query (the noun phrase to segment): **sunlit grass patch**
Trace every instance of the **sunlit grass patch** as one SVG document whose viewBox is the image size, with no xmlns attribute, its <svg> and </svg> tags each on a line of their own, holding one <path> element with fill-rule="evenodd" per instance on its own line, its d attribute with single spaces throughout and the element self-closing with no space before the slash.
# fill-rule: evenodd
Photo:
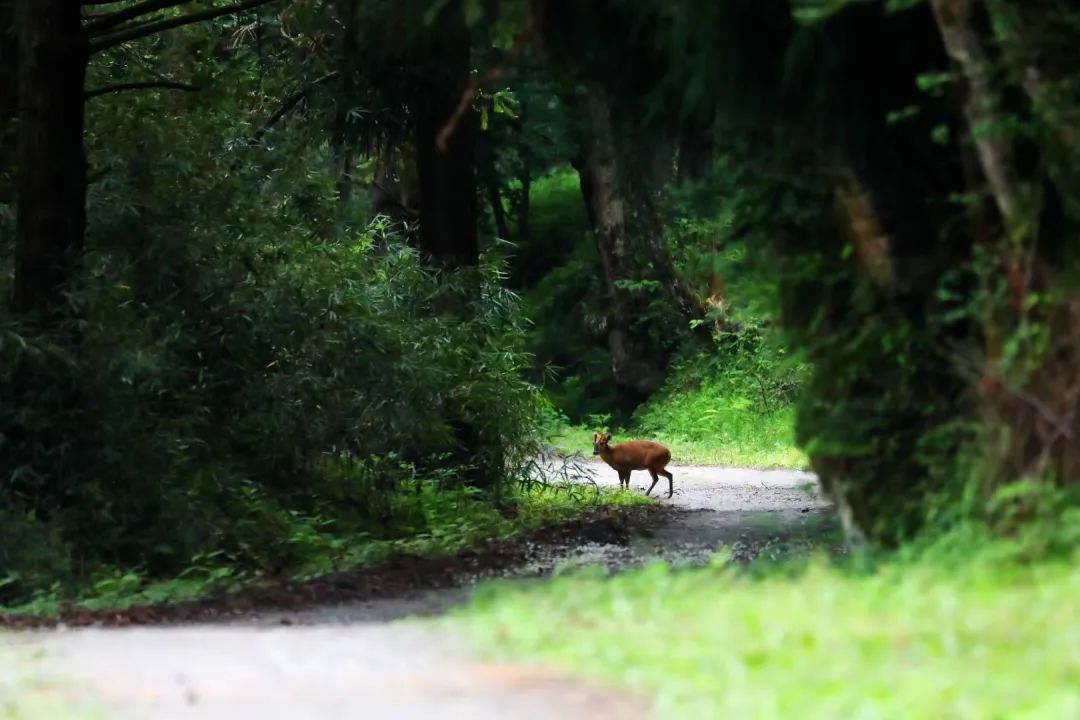
<svg viewBox="0 0 1080 720">
<path fill-rule="evenodd" d="M 77 701 L 75 692 L 62 681 L 45 672 L 45 659 L 38 653 L 16 646 L 0 647 L 0 720 L 101 720 L 106 717 L 105 713 L 93 703 L 83 700 Z"/>
<path fill-rule="evenodd" d="M 734 467 L 799 469 L 808 467 L 808 457 L 794 444 L 792 411 L 784 409 L 771 416 L 748 416 L 728 425 L 713 435 L 699 432 L 680 433 L 678 429 L 650 431 L 639 427 L 632 427 L 625 430 L 615 429 L 614 443 L 632 439 L 650 439 L 661 443 L 670 448 L 674 464 L 711 465 Z M 583 426 L 564 426 L 551 437 L 551 444 L 564 453 L 580 453 L 587 456 L 592 454 L 592 433 L 600 429 Z"/>
<path fill-rule="evenodd" d="M 659 565 L 607 579 L 593 575 L 562 577 L 544 585 L 487 587 L 458 620 L 497 654 L 538 660 L 652 693 L 660 718 L 912 718 L 1080 718 L 1080 564 L 942 563 L 926 558 L 912 562 L 892 562 L 873 572 L 846 571 L 818 561 L 798 576 L 752 578 L 721 567 L 675 572 Z"/>
</svg>

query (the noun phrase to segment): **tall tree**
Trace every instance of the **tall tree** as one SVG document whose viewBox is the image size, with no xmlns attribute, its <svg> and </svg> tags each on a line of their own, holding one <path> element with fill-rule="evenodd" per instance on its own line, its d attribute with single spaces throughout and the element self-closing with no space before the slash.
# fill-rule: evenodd
<svg viewBox="0 0 1080 720">
<path fill-rule="evenodd" d="M 610 302 L 607 314 L 607 334 L 613 375 L 618 384 L 646 396 L 658 389 L 663 379 L 661 355 L 636 329 L 637 316 L 643 310 L 624 284 L 639 277 L 629 233 L 628 207 L 625 198 L 625 175 L 619 159 L 618 146 L 611 114 L 611 101 L 603 86 L 593 86 L 585 93 L 582 100 L 587 120 L 585 159 L 582 168 L 582 184 L 593 221 L 598 251 Z"/>
<path fill-rule="evenodd" d="M 1080 25 L 1080 13 L 1072 3 L 1054 0 L 1037 3 L 997 0 L 989 3 L 932 1 L 932 6 L 943 43 L 958 77 L 966 137 L 977 160 L 976 191 L 987 191 L 1003 230 L 996 239 L 985 243 L 985 251 L 998 260 L 1000 276 L 986 279 L 1004 285 L 1006 302 L 991 303 L 982 318 L 984 353 L 978 386 L 983 419 L 1002 439 L 990 445 L 984 490 L 990 493 L 998 483 L 1025 476 L 1065 485 L 1080 476 L 1080 383 L 1077 379 L 1080 362 L 1080 297 L 1075 284 L 1080 244 L 1080 205 L 1075 199 L 1080 144 L 1075 126 L 1080 103 L 1074 80 L 1080 71 L 1080 53 L 1075 49 L 1074 36 Z M 1017 122 L 1026 123 L 1034 143 L 1006 129 Z M 1031 326 L 1045 328 L 1047 340 L 1033 344 L 1029 335 Z M 1009 99 L 1010 91 L 1027 102 Z"/>
<path fill-rule="evenodd" d="M 18 141 L 17 135 L 18 95 L 18 54 L 17 31 L 15 20 L 15 0 L 0 0 L 0 204 L 9 204 L 13 201 Z"/>
<path fill-rule="evenodd" d="M 582 151 L 572 164 L 578 169 L 582 192 L 595 235 L 609 301 L 605 327 L 615 383 L 641 396 L 656 391 L 663 379 L 663 371 L 675 343 L 671 327 L 645 321 L 653 297 L 643 289 L 659 287 L 661 301 L 689 322 L 704 317 L 704 305 L 674 267 L 662 230 L 662 222 L 656 202 L 662 183 L 670 179 L 675 149 L 663 132 L 670 123 L 666 114 L 655 125 L 647 120 L 650 95 L 656 90 L 659 73 L 658 59 L 641 26 L 637 26 L 625 6 L 615 2 L 581 4 L 553 1 L 544 5 L 543 38 L 556 72 L 567 72 L 579 85 Z M 704 335 L 708 327 L 699 325 Z"/>
<path fill-rule="evenodd" d="M 89 41 L 83 30 L 79 5 L 68 0 L 19 0 L 17 11 L 19 34 L 19 107 L 18 200 L 13 307 L 18 313 L 52 315 L 61 310 L 82 249 L 85 229 L 86 159 L 83 145 L 84 87 L 89 51 Z"/>
<path fill-rule="evenodd" d="M 18 31 L 18 88 L 19 106 L 16 255 L 13 307 L 20 314 L 55 318 L 66 304 L 66 293 L 73 288 L 83 247 L 86 223 L 86 159 L 83 145 L 85 84 L 88 63 L 92 55 L 167 30 L 258 7 L 274 0 L 246 0 L 184 13 L 174 9 L 192 4 L 186 0 L 140 0 L 118 8 L 98 0 L 16 0 L 15 18 Z M 108 11 L 83 16 L 83 8 L 108 5 Z M 94 95 L 110 89 L 97 88 Z"/>
<path fill-rule="evenodd" d="M 441 11 L 424 39 L 419 53 L 421 81 L 416 88 L 413 109 L 416 115 L 414 131 L 419 181 L 420 249 L 437 264 L 451 268 L 470 267 L 478 264 L 476 159 L 477 119 L 467 96 L 471 66 L 470 34 L 466 24 L 463 0 L 451 0 Z"/>
</svg>

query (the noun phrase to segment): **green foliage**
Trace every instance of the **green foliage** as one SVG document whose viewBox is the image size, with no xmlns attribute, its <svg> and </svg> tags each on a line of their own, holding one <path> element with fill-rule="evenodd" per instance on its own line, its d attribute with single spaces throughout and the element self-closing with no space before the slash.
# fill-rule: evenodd
<svg viewBox="0 0 1080 720">
<path fill-rule="evenodd" d="M 290 564 L 279 569 L 290 579 L 301 580 L 366 567 L 405 554 L 423 556 L 449 556 L 491 541 L 517 537 L 546 526 L 567 522 L 596 509 L 648 504 L 649 500 L 638 494 L 572 484 L 535 485 L 528 489 L 514 488 L 503 500 L 501 509 L 476 488 L 447 489 L 433 482 L 423 482 L 413 491 L 393 496 L 394 515 L 400 522 L 381 537 L 325 519 L 293 514 L 279 547 L 294 558 Z M 56 588 L 40 592 L 24 603 L 0 605 L 0 611 L 48 616 L 57 613 L 62 605 L 89 610 L 182 602 L 239 590 L 246 586 L 274 580 L 261 571 L 245 569 L 224 551 L 210 551 L 196 554 L 176 577 L 158 578 L 145 570 L 102 565 L 74 594 L 62 593 Z"/>
<path fill-rule="evenodd" d="M 1080 707 L 1080 622 L 1074 608 L 1080 575 L 1076 562 L 1017 562 L 1020 545 L 993 539 L 973 528 L 917 550 L 882 559 L 873 568 L 841 568 L 816 560 L 795 576 L 776 573 L 748 575 L 726 565 L 721 555 L 710 568 L 679 572 L 658 564 L 609 579 L 586 573 L 532 586 L 489 585 L 457 620 L 499 656 L 526 657 L 650 693 L 658 717 L 838 718 L 1012 717 L 1057 718 L 1074 715 Z"/>
<path fill-rule="evenodd" d="M 70 298 L 72 321 L 47 330 L 0 310 L 0 600 L 99 584 L 101 594 L 130 593 L 133 582 L 191 571 L 194 585 L 275 572 L 318 572 L 356 559 L 350 549 L 450 528 L 435 542 L 474 541 L 486 525 L 451 522 L 462 487 L 495 508 L 515 480 L 530 483 L 543 432 L 597 420 L 669 443 L 678 459 L 756 465 L 803 465 L 790 431 L 862 529 L 887 544 L 976 515 L 1017 534 L 1031 515 L 1067 514 L 1075 495 L 1034 490 L 1040 483 L 1075 484 L 1074 431 L 1046 414 L 1076 419 L 1075 406 L 1076 144 L 1075 12 L 1062 0 L 1040 13 L 1015 0 L 993 0 L 973 35 L 988 46 L 1003 103 L 995 122 L 966 128 L 952 107 L 959 74 L 947 65 L 932 11 L 919 0 L 790 0 L 661 3 L 641 0 L 549 13 L 534 39 L 550 61 L 542 66 L 504 55 L 531 18 L 524 5 L 470 2 L 463 3 L 475 46 L 473 66 L 501 69 L 473 100 L 481 120 L 475 172 L 499 236 L 479 268 L 455 273 L 428 269 L 408 247 L 415 227 L 371 218 L 363 190 L 388 151 L 413 159 L 418 101 L 447 64 L 434 54 L 446 3 L 293 3 L 258 17 L 231 15 L 94 56 L 88 88 L 166 78 L 199 86 L 198 93 L 104 94 L 89 100 L 85 138 L 90 164 L 89 229 Z M 580 159 L 583 137 L 573 112 L 578 83 L 610 94 L 633 268 L 614 284 L 634 325 L 623 329 L 672 371 L 664 389 L 645 404 L 613 383 L 608 333 L 610 303 L 571 158 Z M 987 132 L 1009 147 L 1024 222 L 1002 232 L 963 143 Z M 712 313 L 693 325 L 725 328 L 716 348 L 700 354 L 669 292 L 664 245 L 698 297 L 712 291 Z M 13 212 L 0 205 L 0 297 L 11 291 Z M 694 149 L 714 166 L 699 182 L 680 184 Z M 761 332 L 778 325 L 784 348 L 799 348 L 799 365 Z"/>
<path fill-rule="evenodd" d="M 793 427 L 795 397 L 807 369 L 785 357 L 783 349 L 775 346 L 751 329 L 721 341 L 725 345 L 718 352 L 699 355 L 675 367 L 664 388 L 635 412 L 630 429 L 631 433 L 667 444 L 678 462 L 760 467 L 805 467 L 807 458 L 795 447 Z"/>
<path fill-rule="evenodd" d="M 523 377 L 528 361 L 520 343 L 523 327 L 516 297 L 501 286 L 502 265 L 490 258 L 479 270 L 448 273 L 427 269 L 396 231 L 381 221 L 366 228 L 335 197 L 335 179 L 319 139 L 282 137 L 278 153 L 247 142 L 245 122 L 236 114 L 244 92 L 216 82 L 171 122 L 161 122 L 161 97 L 141 94 L 125 104 L 94 104 L 89 142 L 92 161 L 107 171 L 91 192 L 86 280 L 72 299 L 86 319 L 49 336 L 0 313 L 0 505 L 3 509 L 0 599 L 15 600 L 58 583 L 71 594 L 111 566 L 152 578 L 177 574 L 209 557 L 241 574 L 270 574 L 335 561 L 342 537 L 397 537 L 414 519 L 396 499 L 427 478 L 448 489 L 474 484 L 493 500 L 526 475 L 538 448 L 539 394 Z"/>
<path fill-rule="evenodd" d="M 40 653 L 20 646 L 16 643 L 6 643 L 0 650 L 0 694 L 4 700 L 0 713 L 1 720 L 53 720 L 61 717 L 70 720 L 103 720 L 108 717 L 100 702 L 84 698 L 76 699 L 62 681 L 43 671 Z"/>
<path fill-rule="evenodd" d="M 512 258 L 511 282 L 525 290 L 532 289 L 542 273 L 556 269 L 582 253 L 585 248 L 593 248 L 588 261 L 593 263 L 592 269 L 599 269 L 577 172 L 567 167 L 561 167 L 532 180 L 530 187 L 529 210 L 529 238 L 521 238 Z M 588 286 L 595 272 L 591 272 L 585 277 L 579 278 L 580 286 L 575 291 Z"/>
<path fill-rule="evenodd" d="M 122 299 L 87 329 L 82 356 L 61 367 L 91 402 L 67 419 L 49 413 L 50 386 L 24 384 L 26 376 L 57 376 L 55 356 L 29 343 L 5 342 L 4 396 L 22 401 L 4 405 L 6 499 L 25 520 L 5 524 L 5 540 L 39 539 L 20 550 L 13 572 L 62 574 L 64 552 L 46 550 L 59 532 L 82 563 L 104 556 L 146 565 L 148 572 L 174 572 L 196 553 L 219 549 L 239 567 L 264 571 L 307 563 L 294 535 L 307 525 L 331 522 L 376 532 L 397 522 L 391 498 L 415 484 L 412 477 L 442 474 L 444 485 L 460 484 L 462 469 L 451 459 L 460 441 L 455 424 L 463 420 L 480 428 L 481 444 L 473 462 L 491 468 L 502 483 L 521 473 L 530 454 L 537 407 L 535 392 L 520 379 L 524 357 L 506 350 L 516 305 L 498 287 L 487 288 L 470 322 L 453 321 L 430 311 L 460 290 L 423 270 L 411 253 L 391 244 L 377 248 L 366 234 L 355 243 L 322 241 L 277 249 L 278 259 L 261 278 L 236 281 L 211 267 L 190 275 L 192 287 L 169 287 L 167 303 L 128 287 L 118 263 L 102 281 L 103 293 L 116 293 Z M 48 455 L 47 436 L 60 431 L 85 438 L 87 425 L 94 429 L 93 440 Z"/>
<path fill-rule="evenodd" d="M 592 431 L 611 425 L 619 437 L 646 437 L 669 444 L 677 461 L 765 467 L 803 467 L 807 459 L 795 446 L 793 427 L 798 390 L 809 374 L 809 368 L 785 350 L 777 333 L 769 327 L 779 308 L 775 262 L 765 271 L 759 247 L 777 227 L 765 224 L 804 212 L 799 200 L 786 197 L 777 215 L 772 199 L 761 195 L 762 180 L 742 173 L 734 155 L 722 155 L 704 180 L 666 188 L 669 218 L 664 231 L 675 261 L 686 279 L 696 288 L 709 287 L 714 274 L 723 278 L 726 297 L 709 319 L 725 323 L 712 349 L 700 350 L 696 341 L 685 343 L 684 357 L 674 360 L 664 387 L 635 410 L 623 404 L 609 374 L 607 349 L 587 350 L 576 345 L 582 314 L 588 322 L 590 305 L 602 307 L 603 295 L 595 280 L 597 259 L 591 243 L 581 246 L 571 261 L 547 274 L 527 297 L 535 302 L 527 308 L 535 324 L 529 335 L 537 356 L 574 351 L 580 369 L 589 357 L 593 373 L 557 375 L 547 390 L 568 421 L 554 428 L 553 442 L 563 449 L 588 452 Z M 663 304 L 670 305 L 654 281 L 645 280 L 623 283 Z M 671 328 L 670 307 L 654 318 L 641 318 L 653 328 Z"/>
<path fill-rule="evenodd" d="M 638 408 L 625 426 L 613 423 L 610 415 L 594 414 L 587 417 L 585 424 L 573 425 L 564 418 L 548 427 L 552 444 L 567 452 L 591 453 L 591 434 L 599 429 L 612 427 L 618 441 L 635 438 L 652 439 L 668 446 L 676 463 L 754 467 L 805 468 L 807 458 L 794 444 L 795 399 L 809 369 L 786 354 L 768 334 L 751 327 L 741 332 L 724 335 L 716 351 L 700 353 L 675 364 L 663 388 Z"/>
<path fill-rule="evenodd" d="M 556 407 L 575 422 L 591 413 L 619 408 L 624 403 L 611 377 L 609 352 L 601 329 L 606 311 L 606 297 L 600 278 L 601 271 L 594 241 L 588 228 L 577 173 L 566 168 L 534 181 L 531 193 L 531 232 L 535 238 L 543 238 L 543 242 L 533 242 L 515 263 L 549 269 L 523 292 L 523 311 L 531 322 L 526 344 L 534 359 L 534 380 L 542 384 Z"/>
<path fill-rule="evenodd" d="M 822 181 L 793 181 L 788 170 L 791 159 L 781 152 L 767 164 L 754 156 L 748 136 L 732 136 L 727 149 L 698 187 L 686 191 L 679 202 L 697 212 L 698 221 L 684 223 L 679 239 L 685 255 L 702 246 L 701 238 L 712 237 L 715 268 L 730 278 L 726 316 L 752 325 L 764 318 L 780 318 L 778 340 L 785 347 L 799 349 L 801 390 L 795 404 L 795 443 L 815 461 L 814 468 L 858 504 L 856 521 L 870 534 L 887 541 L 909 534 L 924 523 L 934 492 L 961 486 L 965 474 L 960 449 L 970 432 L 961 419 L 964 407 L 958 375 L 947 354 L 943 338 L 962 335 L 970 318 L 959 311 L 954 295 L 967 295 L 971 277 L 962 269 L 916 280 L 929 286 L 927 294 L 911 291 L 901 297 L 882 290 L 855 252 L 847 220 L 834 206 L 829 185 Z M 749 384 L 762 373 L 755 369 L 745 377 Z M 722 198 L 709 211 L 708 197 Z"/>
</svg>

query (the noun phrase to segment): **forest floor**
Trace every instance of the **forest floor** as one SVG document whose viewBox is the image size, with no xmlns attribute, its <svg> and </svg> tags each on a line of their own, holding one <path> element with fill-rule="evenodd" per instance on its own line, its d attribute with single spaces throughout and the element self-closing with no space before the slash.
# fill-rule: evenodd
<svg viewBox="0 0 1080 720">
<path fill-rule="evenodd" d="M 675 497 L 661 499 L 657 511 L 622 518 L 596 518 L 552 532 L 538 533 L 518 543 L 475 554 L 458 564 L 408 565 L 379 585 L 381 592 L 356 592 L 357 578 L 340 578 L 307 588 L 301 601 L 290 603 L 254 601 L 221 609 L 202 606 L 168 616 L 118 617 L 119 624 L 149 624 L 141 627 L 56 628 L 0 635 L 0 664 L 16 670 L 0 672 L 0 714 L 1 718 L 195 718 L 500 717 L 629 718 L 650 716 L 646 699 L 541 667 L 486 662 L 477 655 L 470 641 L 446 625 L 421 621 L 468 601 L 473 584 L 488 577 L 543 577 L 584 565 L 599 564 L 615 572 L 660 558 L 672 565 L 704 565 L 717 550 L 726 547 L 737 561 L 835 541 L 835 515 L 818 493 L 814 476 L 800 472 L 674 466 Z M 599 484 L 615 485 L 614 471 L 592 464 Z M 641 493 L 643 477 L 633 476 L 636 491 Z"/>
</svg>

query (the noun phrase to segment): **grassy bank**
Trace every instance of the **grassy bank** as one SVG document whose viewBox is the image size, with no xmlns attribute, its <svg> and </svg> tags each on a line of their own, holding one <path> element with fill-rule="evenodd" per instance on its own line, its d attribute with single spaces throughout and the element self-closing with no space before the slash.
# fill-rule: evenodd
<svg viewBox="0 0 1080 720">
<path fill-rule="evenodd" d="M 974 542 L 887 561 L 873 571 L 836 568 L 820 560 L 796 575 L 772 572 L 756 578 L 723 566 L 674 573 L 660 564 L 610 579 L 584 574 L 528 587 L 499 585 L 488 587 L 458 619 L 495 653 L 541 661 L 649 694 L 660 717 L 729 718 L 1047 718 L 1080 717 L 1080 614 L 1075 609 L 1080 590 L 1080 565 L 1061 562 L 1027 563 L 1013 561 L 1001 544 Z"/>
<path fill-rule="evenodd" d="M 46 672 L 39 656 L 22 648 L 10 647 L 0 647 L 0 720 L 105 720 L 108 716 L 96 703 L 86 700 L 74 700 L 67 684 Z"/>
<path fill-rule="evenodd" d="M 773 335 L 752 327 L 737 335 L 724 336 L 715 348 L 682 358 L 673 364 L 662 387 L 645 401 L 625 421 L 612 423 L 610 415 L 590 415 L 586 422 L 552 421 L 550 442 L 563 452 L 591 453 L 592 434 L 603 429 L 613 433 L 616 443 L 628 439 L 651 439 L 670 447 L 674 463 L 741 467 L 798 469 L 808 467 L 808 459 L 795 442 L 796 398 L 808 367 L 788 354 Z M 554 406 L 561 407 L 558 394 L 552 396 Z"/>
<path fill-rule="evenodd" d="M 776 350 L 762 342 L 725 357 L 704 353 L 676 366 L 662 389 L 636 410 L 624 427 L 607 428 L 607 418 L 597 416 L 590 425 L 561 424 L 555 428 L 551 443 L 563 451 L 590 453 L 593 432 L 606 429 L 614 433 L 616 442 L 628 439 L 651 439 L 669 446 L 675 463 L 764 468 L 805 468 L 808 463 L 806 455 L 796 446 L 794 434 L 795 410 L 793 397 L 798 375 L 775 356 Z"/>
<path fill-rule="evenodd" d="M 237 592 L 253 585 L 291 580 L 305 580 L 332 573 L 368 567 L 401 555 L 450 556 L 494 540 L 516 538 L 542 527 L 566 522 L 598 509 L 649 503 L 637 494 L 576 486 L 538 485 L 518 490 L 499 507 L 473 492 L 440 490 L 426 484 L 415 499 L 421 528 L 392 539 L 374 539 L 364 535 L 338 536 L 332 527 L 318 529 L 302 525 L 294 541 L 305 548 L 306 562 L 283 577 L 268 578 L 260 574 L 240 571 L 222 554 L 199 557 L 180 576 L 163 580 L 149 580 L 136 570 L 105 572 L 83 588 L 54 588 L 19 606 L 0 606 L 0 613 L 54 616 L 64 608 L 87 611 L 184 602 L 215 594 Z"/>
<path fill-rule="evenodd" d="M 742 419 L 746 423 L 740 427 L 733 425 L 715 435 L 706 437 L 682 435 L 675 431 L 653 430 L 636 425 L 624 429 L 614 428 L 614 442 L 633 439 L 648 439 L 662 443 L 671 450 L 674 464 L 713 465 L 735 467 L 800 469 L 807 466 L 807 457 L 794 444 L 791 427 L 791 409 L 787 408 L 767 417 L 747 413 Z M 592 435 L 602 427 L 575 426 L 565 425 L 556 431 L 551 440 L 553 446 L 566 453 L 579 452 L 588 456 L 592 451 Z M 743 433 L 733 430 L 746 428 Z"/>
</svg>

